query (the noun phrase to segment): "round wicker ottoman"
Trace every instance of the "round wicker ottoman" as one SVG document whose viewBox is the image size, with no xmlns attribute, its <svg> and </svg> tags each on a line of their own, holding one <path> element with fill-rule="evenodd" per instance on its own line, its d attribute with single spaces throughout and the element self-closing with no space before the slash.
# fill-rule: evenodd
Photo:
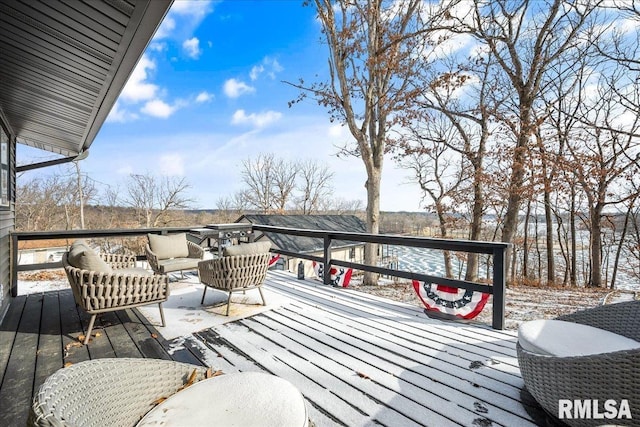
<svg viewBox="0 0 640 427">
<path fill-rule="evenodd" d="M 201 381 L 173 395 L 150 411 L 137 425 L 138 427 L 147 426 L 189 426 L 204 425 L 274 427 L 304 427 L 308 425 L 308 416 L 304 400 L 300 392 L 289 382 L 279 377 L 263 373 L 251 372 L 244 372 L 219 376 Z"/>
</svg>

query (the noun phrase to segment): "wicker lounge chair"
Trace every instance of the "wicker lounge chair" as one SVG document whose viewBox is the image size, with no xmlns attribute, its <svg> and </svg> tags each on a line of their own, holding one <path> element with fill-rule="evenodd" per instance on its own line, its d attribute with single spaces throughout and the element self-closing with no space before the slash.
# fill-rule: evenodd
<svg viewBox="0 0 640 427">
<path fill-rule="evenodd" d="M 608 400 L 615 400 L 618 410 L 624 398 L 628 401 L 632 419 L 617 419 L 613 420 L 586 418 L 563 419 L 562 421 L 572 426 L 595 426 L 611 422 L 616 425 L 630 425 L 640 420 L 640 348 L 569 357 L 556 357 L 528 351 L 518 342 L 517 351 L 521 374 L 527 389 L 540 405 L 551 415 L 558 417 L 560 399 L 598 401 L 602 412 L 602 404 Z M 557 319 L 595 327 L 640 342 L 640 300 L 601 306 L 560 317 Z"/>
<path fill-rule="evenodd" d="M 115 426 L 120 427 L 133 426 L 162 398 L 166 398 L 172 395 L 185 385 L 192 374 L 196 371 L 195 381 L 204 379 L 207 368 L 173 361 L 150 359 L 140 359 L 122 358 L 120 359 L 98 359 L 82 362 L 59 370 L 46 379 L 34 397 L 28 421 L 28 426 L 67 426 L 100 427 Z"/>
<path fill-rule="evenodd" d="M 226 316 L 228 316 L 230 307 L 232 293 L 258 288 L 264 306 L 266 302 L 261 287 L 266 276 L 271 256 L 270 249 L 270 242 L 258 242 L 232 246 L 224 249 L 222 258 L 198 262 L 199 279 L 205 285 L 202 297 L 201 304 L 204 304 L 205 295 L 208 287 L 228 292 Z"/>
<path fill-rule="evenodd" d="M 196 269 L 199 261 L 203 260 L 204 254 L 204 249 L 198 245 L 187 240 L 185 233 L 169 235 L 148 235 L 148 242 L 145 247 L 146 256 L 150 266 L 155 274 L 165 274 L 179 270 L 184 278 L 183 271 Z"/>
<path fill-rule="evenodd" d="M 165 320 L 162 305 L 169 297 L 169 287 L 167 275 L 154 275 L 143 269 L 135 267 L 135 258 L 131 256 L 110 254 L 96 255 L 90 248 L 82 249 L 90 260 L 74 266 L 74 252 L 83 245 L 74 243 L 68 252 L 63 255 L 62 262 L 73 292 L 76 304 L 92 316 L 85 337 L 84 344 L 88 344 L 97 314 L 130 308 L 148 304 L 157 303 L 159 307 L 162 323 L 165 327 Z"/>
</svg>

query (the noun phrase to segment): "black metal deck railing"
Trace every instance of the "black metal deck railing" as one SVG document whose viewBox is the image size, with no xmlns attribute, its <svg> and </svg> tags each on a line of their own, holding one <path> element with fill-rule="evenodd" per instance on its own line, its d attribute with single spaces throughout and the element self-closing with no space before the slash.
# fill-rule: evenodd
<svg viewBox="0 0 640 427">
<path fill-rule="evenodd" d="M 338 266 L 403 278 L 487 293 L 493 295 L 492 328 L 497 329 L 504 329 L 506 283 L 505 272 L 505 256 L 510 244 L 501 243 L 427 238 L 378 234 L 358 233 L 318 230 L 308 230 L 253 224 L 253 231 L 282 234 L 323 239 L 323 256 L 317 256 L 288 251 L 280 248 L 271 251 L 287 256 L 315 261 L 327 266 Z M 486 284 L 429 275 L 418 272 L 374 266 L 334 259 L 331 255 L 332 242 L 336 240 L 349 241 L 356 243 L 374 243 L 470 253 L 486 254 L 493 257 L 492 284 Z M 149 234 L 165 234 L 191 231 L 204 226 L 138 229 L 82 230 L 40 232 L 16 232 L 11 235 L 12 247 L 11 292 L 12 296 L 17 296 L 17 272 L 56 268 L 62 267 L 61 263 L 18 264 L 18 241 L 34 240 L 125 237 L 134 237 Z M 330 268 L 324 268 L 324 284 L 330 284 Z"/>
<path fill-rule="evenodd" d="M 261 225 L 253 225 L 253 231 L 284 234 L 323 239 L 323 257 L 306 254 L 302 254 L 279 249 L 272 251 L 288 256 L 311 260 L 332 266 L 339 266 L 377 273 L 390 276 L 433 283 L 437 283 L 442 285 L 487 293 L 493 295 L 492 328 L 497 329 L 504 329 L 505 298 L 506 291 L 505 262 L 506 252 L 511 245 L 504 243 L 442 239 L 379 234 L 357 233 L 317 230 L 307 230 Z M 374 266 L 334 259 L 331 256 L 331 247 L 334 240 L 351 241 L 357 243 L 374 243 L 470 253 L 493 255 L 492 285 L 429 275 L 417 272 Z M 330 269 L 325 267 L 323 280 L 326 285 L 330 283 Z"/>
</svg>

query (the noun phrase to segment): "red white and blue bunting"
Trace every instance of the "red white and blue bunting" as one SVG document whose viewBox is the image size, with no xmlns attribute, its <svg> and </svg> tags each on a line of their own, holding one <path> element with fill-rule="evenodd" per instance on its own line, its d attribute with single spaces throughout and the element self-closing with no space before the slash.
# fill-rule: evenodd
<svg viewBox="0 0 640 427">
<path fill-rule="evenodd" d="M 331 285 L 337 287 L 348 287 L 349 282 L 351 278 L 353 270 L 351 268 L 337 267 L 331 267 L 330 271 L 331 279 Z M 323 281 L 324 272 L 324 268 L 323 263 L 318 263 L 313 260 L 313 265 L 314 271 L 318 280 Z"/>
<path fill-rule="evenodd" d="M 274 254 L 269 261 L 268 266 L 268 267 L 272 267 L 280 258 L 280 254 Z"/>
<path fill-rule="evenodd" d="M 425 312 L 429 315 L 430 313 L 437 317 L 451 319 L 463 319 L 467 320 L 475 318 L 483 309 L 489 299 L 489 294 L 459 288 L 451 287 L 413 280 L 412 282 L 414 289 L 426 308 Z"/>
</svg>

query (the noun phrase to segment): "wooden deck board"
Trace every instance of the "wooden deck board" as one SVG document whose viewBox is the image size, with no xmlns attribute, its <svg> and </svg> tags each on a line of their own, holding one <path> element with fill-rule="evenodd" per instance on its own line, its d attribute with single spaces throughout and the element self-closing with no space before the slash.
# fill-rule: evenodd
<svg viewBox="0 0 640 427">
<path fill-rule="evenodd" d="M 283 377 L 295 385 L 304 394 L 310 417 L 317 427 L 378 425 L 397 426 L 447 426 L 463 425 L 520 426 L 535 425 L 536 409 L 522 394 L 522 384 L 515 354 L 515 334 L 471 324 L 454 324 L 427 319 L 420 308 L 354 291 L 323 286 L 315 281 L 299 281 L 286 272 L 270 272 L 265 285 L 272 291 L 286 297 L 290 302 L 251 317 L 224 324 L 168 341 L 138 310 L 125 310 L 99 315 L 94 332 L 98 333 L 88 346 L 78 345 L 78 338 L 86 329 L 90 317 L 77 307 L 69 290 L 19 297 L 13 301 L 0 327 L 0 426 L 24 425 L 33 392 L 46 377 L 65 364 L 106 357 L 153 357 L 209 366 L 226 374 L 250 371 L 268 372 Z"/>
<path fill-rule="evenodd" d="M 135 358 L 145 357 L 143 355 L 137 347 L 131 345 L 132 342 L 131 337 L 126 329 L 123 325 L 115 312 L 111 312 L 105 313 L 95 322 L 98 324 L 96 330 L 104 334 L 112 347 L 115 357 L 126 358 L 124 357 Z"/>
<path fill-rule="evenodd" d="M 279 312 L 273 312 L 264 316 L 271 318 L 290 329 L 286 331 L 286 336 L 298 335 L 303 342 L 304 337 L 312 334 L 317 337 L 317 331 L 321 330 L 323 325 L 329 326 L 330 332 L 312 346 L 322 353 L 319 344 L 342 350 L 349 358 L 342 357 L 344 364 L 352 366 L 372 378 L 380 379 L 386 377 L 386 386 L 392 388 L 399 382 L 398 393 L 419 401 L 424 405 L 434 405 L 439 408 L 446 407 L 452 401 L 461 407 L 480 416 L 476 409 L 479 405 L 501 415 L 495 419 L 507 424 L 513 420 L 513 413 L 503 413 L 501 406 L 513 406 L 520 390 L 512 390 L 512 400 L 478 383 L 472 383 L 469 379 L 447 372 L 452 367 L 443 363 L 438 365 L 432 360 L 418 360 L 406 357 L 407 351 L 402 347 L 395 345 L 396 347 L 388 350 L 386 341 L 371 334 L 354 334 L 351 329 L 348 334 L 336 328 L 329 322 L 323 322 L 326 318 L 316 318 L 315 325 L 310 321 L 300 321 L 300 317 L 278 316 Z M 445 395 L 450 401 L 439 402 Z M 517 414 L 526 418 L 527 414 L 521 411 Z M 256 321 L 263 321 L 261 315 Z M 469 420 L 460 420 L 464 424 Z M 468 372 L 467 376 L 474 374 Z"/>
<path fill-rule="evenodd" d="M 115 313 L 109 313 L 99 317 L 96 330 L 101 335 L 94 338 L 88 346 L 81 345 L 77 339 L 86 329 L 89 317 L 77 308 L 70 289 L 17 297 L 12 302 L 0 326 L 0 427 L 25 426 L 34 392 L 48 376 L 68 363 L 72 364 L 91 359 L 107 357 L 148 357 L 170 359 L 171 355 L 150 335 L 157 332 L 153 326 L 142 323 L 143 317 L 135 310 L 129 310 L 120 317 Z"/>
<path fill-rule="evenodd" d="M 78 337 L 84 333 L 81 318 L 75 303 L 73 295 L 70 289 L 59 292 L 60 314 L 64 363 L 75 364 L 86 360 L 90 360 L 88 346 L 79 345 Z"/>
<path fill-rule="evenodd" d="M 292 297 L 293 303 L 237 322 L 216 327 L 215 331 L 231 346 L 271 371 L 280 370 L 278 374 L 295 383 L 309 400 L 333 417 L 348 425 L 380 424 L 385 425 L 536 425 L 530 414 L 536 410 L 521 403 L 522 384 L 515 355 L 515 337 L 513 332 L 496 331 L 475 325 L 455 324 L 427 319 L 419 308 L 351 291 L 326 287 L 313 282 L 297 281 L 285 273 L 271 273 L 266 280 L 270 290 Z M 309 383 L 327 389 L 339 400 L 349 402 L 361 417 L 346 418 L 330 399 L 317 399 L 322 393 L 312 388 Z"/>
<path fill-rule="evenodd" d="M 0 392 L 0 425 L 26 425 L 27 413 L 21 409 L 31 401 L 35 372 L 37 350 L 40 327 L 41 312 L 43 299 L 43 295 L 38 295 L 32 298 L 27 298 L 14 341 L 10 358 L 9 358 Z"/>
<path fill-rule="evenodd" d="M 45 293 L 43 302 L 42 311 L 43 315 L 41 321 L 39 341 L 37 353 L 35 378 L 34 379 L 34 388 L 37 389 L 51 373 L 63 366 L 63 354 L 60 315 L 59 299 L 57 293 Z"/>
</svg>

